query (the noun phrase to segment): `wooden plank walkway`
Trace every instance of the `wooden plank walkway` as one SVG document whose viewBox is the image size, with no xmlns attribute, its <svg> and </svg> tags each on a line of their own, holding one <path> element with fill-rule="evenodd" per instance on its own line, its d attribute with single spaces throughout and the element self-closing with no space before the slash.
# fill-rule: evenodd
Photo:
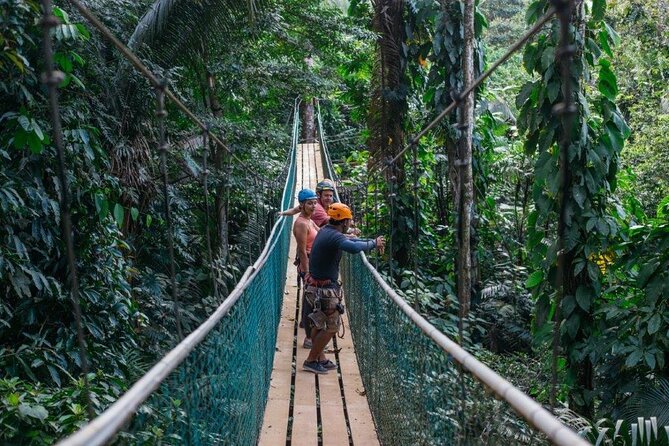
<svg viewBox="0 0 669 446">
<path fill-rule="evenodd" d="M 322 445 L 327 446 L 352 445 L 371 446 L 379 444 L 360 376 L 347 317 L 343 318 L 346 331 L 343 339 L 336 338 L 333 349 L 326 354 L 338 364 L 338 368 L 325 375 L 316 375 L 302 370 L 302 364 L 310 351 L 303 348 L 304 330 L 299 328 L 299 304 L 296 268 L 289 262 L 284 300 L 279 328 L 268 401 L 265 412 L 259 445 L 264 446 L 286 445 L 303 446 Z M 324 178 L 319 144 L 299 144 L 297 156 L 296 192 L 306 186 L 314 191 L 318 181 Z M 296 247 L 295 240 L 291 238 L 289 260 L 294 259 Z"/>
</svg>

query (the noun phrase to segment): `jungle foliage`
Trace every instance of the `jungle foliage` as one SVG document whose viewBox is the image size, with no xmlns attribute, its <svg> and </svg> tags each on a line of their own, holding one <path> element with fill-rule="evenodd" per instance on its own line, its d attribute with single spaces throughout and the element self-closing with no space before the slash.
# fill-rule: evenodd
<svg viewBox="0 0 669 446">
<path fill-rule="evenodd" d="M 97 0 L 87 3 L 122 41 L 130 43 L 146 64 L 224 140 L 236 157 L 212 146 L 208 204 L 202 190 L 202 143 L 199 130 L 175 109 L 168 107 L 169 189 L 174 229 L 168 235 L 161 193 L 154 92 L 107 42 L 66 5 L 55 9 L 63 24 L 53 32 L 57 68 L 65 74 L 60 91 L 84 329 L 91 368 L 88 378 L 94 412 L 103 411 L 177 341 L 165 237 L 174 236 L 181 321 L 187 333 L 215 309 L 258 253 L 274 216 L 290 134 L 289 119 L 296 96 L 319 97 L 329 149 L 337 162 L 342 194 L 366 235 L 387 234 L 394 255 L 376 260 L 396 287 L 407 292 L 410 303 L 450 336 L 459 337 L 455 266 L 457 225 L 454 150 L 460 131 L 454 114 L 401 158 L 393 176 L 371 173 L 395 154 L 461 90 L 462 2 L 417 0 L 328 2 L 287 0 L 186 2 Z M 668 425 L 669 335 L 669 83 L 668 6 L 664 0 L 595 0 L 579 4 L 570 35 L 577 50 L 569 72 L 577 107 L 568 156 L 570 177 L 562 198 L 559 193 L 559 142 L 564 129 L 551 110 L 562 98 L 557 26 L 554 20 L 477 91 L 474 136 L 474 291 L 463 344 L 543 404 L 550 401 L 551 362 L 557 364 L 557 411 L 566 422 L 589 431 L 589 439 L 624 444 L 639 430 L 638 417 Z M 45 88 L 39 79 L 43 70 L 38 0 L 0 0 L 0 422 L 0 443 L 51 444 L 87 421 L 84 388 L 60 225 L 59 189 Z M 479 1 L 476 12 L 476 73 L 480 73 L 547 9 L 547 0 Z M 565 224 L 566 287 L 561 296 L 556 293 L 559 218 Z M 206 257 L 206 230 L 213 240 L 213 269 Z M 221 294 L 214 297 L 211 269 Z M 559 349 L 551 349 L 552 336 L 559 336 Z M 206 35 L 213 22 L 217 32 Z"/>
<path fill-rule="evenodd" d="M 341 83 L 336 67 L 347 62 L 357 32 L 337 9 L 314 2 L 213 2 L 175 9 L 165 1 L 163 13 L 146 15 L 152 2 L 99 1 L 88 4 L 109 28 L 126 43 L 150 22 L 152 34 L 132 44 L 155 75 L 166 79 L 171 90 L 224 138 L 235 159 L 213 146 L 210 165 L 220 161 L 209 177 L 209 208 L 214 208 L 214 198 L 226 209 L 226 232 L 217 231 L 217 214 L 207 215 L 202 185 L 203 153 L 200 130 L 168 103 L 168 186 L 173 232 L 168 234 L 162 196 L 154 93 L 147 81 L 131 69 L 118 52 L 73 10 L 60 7 L 54 10 L 62 22 L 53 33 L 56 67 L 66 75 L 60 88 L 60 112 L 63 122 L 80 295 L 90 372 L 87 378 L 94 413 L 102 412 L 176 342 L 176 316 L 187 334 L 214 310 L 260 251 L 275 217 L 283 183 L 284 165 L 290 143 L 293 99 L 304 92 L 327 98 Z M 40 80 L 43 64 L 38 0 L 1 0 L 0 5 L 2 36 L 0 58 L 0 309 L 0 443 L 50 445 L 87 421 L 85 394 L 60 223 L 59 190 L 46 91 Z M 227 4 L 214 19 L 228 22 L 216 39 L 208 40 L 199 27 L 189 27 L 190 33 L 173 34 L 187 20 L 199 24 L 205 6 L 213 9 Z M 174 315 L 166 238 L 174 237 L 179 313 Z M 221 112 L 214 116 L 206 75 L 211 73 Z M 214 240 L 213 266 L 206 257 L 205 230 Z M 310 52 L 318 63 L 309 71 L 303 61 Z M 222 236 L 226 237 L 230 253 L 222 254 Z M 221 294 L 213 293 L 212 269 Z"/>
</svg>

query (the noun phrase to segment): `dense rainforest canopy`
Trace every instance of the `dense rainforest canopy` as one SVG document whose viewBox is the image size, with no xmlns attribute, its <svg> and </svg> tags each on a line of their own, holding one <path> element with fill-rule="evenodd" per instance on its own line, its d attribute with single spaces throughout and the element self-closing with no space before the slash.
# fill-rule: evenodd
<svg viewBox="0 0 669 446">
<path fill-rule="evenodd" d="M 89 418 L 87 407 L 100 414 L 179 340 L 178 331 L 192 332 L 225 298 L 260 252 L 276 215 L 290 139 L 292 110 L 297 98 L 310 105 L 317 97 L 329 148 L 341 181 L 341 196 L 352 205 L 363 232 L 388 236 L 391 249 L 378 265 L 397 290 L 417 290 L 405 298 L 439 328 L 538 401 L 557 409 L 567 424 L 597 428 L 654 416 L 660 426 L 669 426 L 669 27 L 666 0 L 597 0 L 577 2 L 570 33 L 576 50 L 566 75 L 560 69 L 558 21 L 551 21 L 476 91 L 471 132 L 471 237 L 461 238 L 464 171 L 456 163 L 468 130 L 458 124 L 460 111 L 444 119 L 410 151 L 401 150 L 467 84 L 500 57 L 550 6 L 547 0 L 480 0 L 476 6 L 469 52 L 463 2 L 414 0 L 257 0 L 157 1 L 91 0 L 86 5 L 227 144 L 211 144 L 208 169 L 201 158 L 202 131 L 172 105 L 167 104 L 169 219 L 163 203 L 159 142 L 161 134 L 152 86 L 67 2 L 56 2 L 55 13 L 62 23 L 53 30 L 56 68 L 65 74 L 59 88 L 79 286 L 81 321 L 77 320 L 70 296 L 56 156 L 43 73 L 41 12 L 39 0 L 0 0 L 0 415 L 0 444 L 50 444 L 75 430 Z M 562 100 L 565 79 L 575 91 L 574 131 L 567 132 L 552 111 Z M 177 287 L 171 286 L 168 234 L 173 235 Z M 560 138 L 569 145 L 566 177 L 559 167 Z M 77 323 L 85 333 L 87 368 L 77 341 Z M 90 405 L 83 387 L 90 387 Z M 209 195 L 201 188 L 204 175 Z"/>
</svg>

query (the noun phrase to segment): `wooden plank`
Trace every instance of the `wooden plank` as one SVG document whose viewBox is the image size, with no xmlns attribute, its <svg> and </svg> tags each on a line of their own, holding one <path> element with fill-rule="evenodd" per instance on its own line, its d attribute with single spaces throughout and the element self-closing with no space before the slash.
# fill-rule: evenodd
<svg viewBox="0 0 669 446">
<path fill-rule="evenodd" d="M 295 363 L 296 367 L 292 436 L 292 445 L 307 445 L 312 446 L 317 444 L 317 424 L 316 399 L 315 374 L 302 370 L 302 364 L 308 355 L 309 351 L 298 345 Z"/>
<path fill-rule="evenodd" d="M 260 437 L 258 444 L 270 446 L 278 444 L 285 444 L 287 436 L 288 418 L 290 406 L 294 334 L 297 287 L 296 282 L 297 274 L 295 268 L 288 267 L 287 272 L 286 285 L 284 294 L 281 317 L 277 334 L 277 341 L 269 392 Z M 296 166 L 299 180 L 302 169 L 301 156 L 298 150 Z M 294 240 L 291 240 L 289 251 L 289 259 L 294 258 L 296 248 Z"/>
<path fill-rule="evenodd" d="M 342 372 L 342 379 L 353 443 L 357 445 L 378 445 L 379 441 L 366 397 L 364 386 L 361 379 L 350 332 L 350 327 L 347 315 L 345 314 L 342 319 L 347 333 L 343 339 L 337 339 L 337 345 L 341 349 L 339 353 L 340 368 Z"/>
<path fill-rule="evenodd" d="M 319 376 L 320 411 L 321 413 L 323 446 L 345 446 L 349 444 L 348 435 L 344 410 L 338 378 L 338 374 L 336 370 L 332 370 L 326 375 Z"/>
<path fill-rule="evenodd" d="M 293 342 L 297 342 L 295 365 L 296 369 L 291 444 L 297 446 L 312 446 L 318 443 L 315 376 L 311 373 L 302 370 L 302 364 L 310 351 L 301 347 L 305 332 L 299 328 L 297 339 L 294 334 L 298 289 L 296 285 L 296 269 L 289 265 L 281 318 L 278 330 L 277 343 L 269 394 L 259 444 L 263 446 L 270 446 L 286 443 L 293 363 Z M 343 321 L 347 330 L 344 339 L 337 338 L 340 366 L 353 442 L 357 445 L 379 445 L 378 440 L 360 377 L 347 319 L 345 315 Z M 326 375 L 319 375 L 320 407 L 322 423 L 323 446 L 348 445 L 348 435 L 337 371 L 331 371 Z M 303 144 L 298 146 L 296 187 L 298 191 L 304 187 L 315 189 L 316 183 L 324 177 L 321 161 L 321 152 L 318 144 Z M 294 258 L 296 245 L 291 237 L 290 259 Z M 332 354 L 327 354 L 329 358 L 335 359 Z"/>
</svg>

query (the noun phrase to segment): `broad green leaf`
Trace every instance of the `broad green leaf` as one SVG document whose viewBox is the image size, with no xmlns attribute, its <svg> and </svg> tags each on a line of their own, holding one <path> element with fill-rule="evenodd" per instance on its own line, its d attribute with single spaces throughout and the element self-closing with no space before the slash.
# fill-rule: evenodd
<svg viewBox="0 0 669 446">
<path fill-rule="evenodd" d="M 594 21 L 599 21 L 603 20 L 605 14 L 606 8 L 606 0 L 593 0 L 592 5 L 592 17 Z"/>
<path fill-rule="evenodd" d="M 625 366 L 629 368 L 635 366 L 639 362 L 643 355 L 643 351 L 641 350 L 635 350 L 628 356 L 625 362 Z"/>
<path fill-rule="evenodd" d="M 548 98 L 551 103 L 554 103 L 559 95 L 561 86 L 560 83 L 557 79 L 554 79 L 548 84 L 547 88 Z"/>
<path fill-rule="evenodd" d="M 101 193 L 97 193 L 95 196 L 95 204 L 98 215 L 102 218 L 106 217 L 106 216 L 109 211 L 109 203 L 105 196 Z"/>
<path fill-rule="evenodd" d="M 11 393 L 6 397 L 7 399 L 8 404 L 11 406 L 18 406 L 20 402 L 20 397 L 18 393 Z"/>
<path fill-rule="evenodd" d="M 649 353 L 645 353 L 644 357 L 646 363 L 651 370 L 655 370 L 656 362 L 655 357 L 653 354 Z M 650 435 L 650 433 L 647 434 Z"/>
<path fill-rule="evenodd" d="M 547 70 L 555 61 L 555 47 L 549 46 L 543 51 L 541 58 L 541 65 L 544 70 Z"/>
<path fill-rule="evenodd" d="M 615 101 L 616 96 L 618 92 L 617 82 L 615 74 L 612 71 L 610 67 L 610 63 L 603 58 L 600 62 L 599 78 L 598 87 L 599 91 L 606 97 L 612 101 Z"/>
<path fill-rule="evenodd" d="M 35 154 L 40 154 L 42 151 L 44 146 L 43 146 L 42 142 L 36 133 L 32 132 L 27 133 L 27 137 L 26 141 L 29 147 L 31 152 Z"/>
<path fill-rule="evenodd" d="M 599 34 L 599 41 L 600 47 L 609 57 L 613 57 L 613 53 L 612 50 L 609 45 L 608 38 L 608 34 L 605 30 L 601 30 Z"/>
<path fill-rule="evenodd" d="M 659 329 L 662 321 L 661 315 L 659 314 L 654 314 L 650 319 L 648 322 L 648 333 L 652 335 L 652 334 L 656 333 Z"/>
<path fill-rule="evenodd" d="M 39 405 L 32 406 L 24 403 L 24 404 L 19 405 L 19 411 L 22 415 L 32 417 L 38 419 L 42 421 L 48 417 L 48 411 L 43 406 Z"/>
<path fill-rule="evenodd" d="M 591 305 L 592 299 L 594 296 L 588 286 L 581 285 L 577 288 L 576 295 L 576 300 L 580 308 L 581 308 L 585 311 L 589 310 Z"/>
<path fill-rule="evenodd" d="M 118 202 L 114 207 L 113 214 L 116 221 L 119 226 L 123 226 L 124 214 L 124 209 Z"/>
<path fill-rule="evenodd" d="M 24 130 L 28 131 L 32 130 L 31 127 L 29 118 L 23 115 L 20 115 L 17 119 L 18 122 Z"/>
<path fill-rule="evenodd" d="M 152 217 L 149 213 L 147 216 L 146 214 L 146 224 L 147 228 L 151 226 L 152 222 Z"/>
<path fill-rule="evenodd" d="M 619 35 L 618 34 L 608 23 L 604 22 L 605 29 L 609 37 L 615 46 L 621 45 L 620 44 L 621 40 Z"/>
<path fill-rule="evenodd" d="M 534 272 L 528 277 L 528 278 L 525 284 L 526 288 L 532 288 L 538 285 L 542 282 L 544 277 L 543 275 L 543 271 L 542 270 L 538 270 Z"/>
<path fill-rule="evenodd" d="M 572 295 L 566 295 L 562 300 L 562 306 L 563 316 L 567 317 L 573 312 L 577 305 L 576 301 Z"/>
<path fill-rule="evenodd" d="M 139 211 L 137 208 L 133 207 L 131 209 L 131 216 L 133 221 L 137 221 L 139 215 Z"/>
</svg>

